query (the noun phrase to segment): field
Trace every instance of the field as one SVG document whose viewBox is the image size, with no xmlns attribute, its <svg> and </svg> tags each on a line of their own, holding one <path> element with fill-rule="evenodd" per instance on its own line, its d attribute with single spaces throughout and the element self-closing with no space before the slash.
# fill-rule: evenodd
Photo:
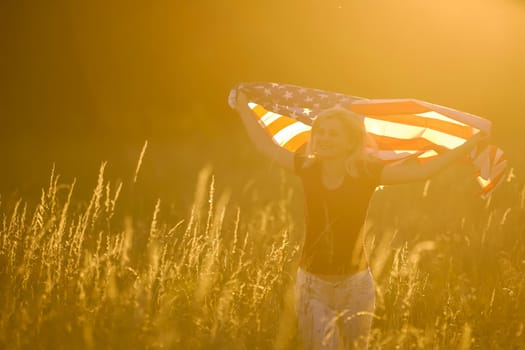
<svg viewBox="0 0 525 350">
<path fill-rule="evenodd" d="M 196 180 L 192 205 L 186 216 L 177 218 L 166 214 L 171 204 L 158 201 L 144 217 L 120 201 L 124 193 L 131 195 L 140 184 L 140 160 L 134 180 L 128 183 L 112 182 L 105 178 L 106 163 L 100 169 L 98 182 L 89 201 L 73 200 L 76 183 L 62 183 L 54 170 L 38 204 L 28 204 L 24 198 L 0 198 L 0 349 L 299 349 L 293 304 L 293 286 L 302 237 L 301 195 L 295 179 L 283 172 L 278 179 L 278 190 L 271 199 L 262 198 L 253 190 L 247 189 L 240 200 L 232 200 L 232 193 L 239 189 L 218 188 L 212 168 L 203 168 Z M 370 342 L 370 349 L 525 349 L 525 184 L 512 173 L 491 198 L 484 200 L 475 195 L 477 188 L 465 169 L 456 167 L 425 183 L 387 188 L 377 191 L 372 201 L 366 226 L 368 251 L 377 291 L 377 307 Z"/>
<path fill-rule="evenodd" d="M 476 115 L 491 122 L 490 142 L 503 149 L 510 166 L 503 182 L 490 198 L 482 199 L 471 169 L 460 161 L 428 181 L 384 187 L 373 194 L 365 226 L 365 242 L 376 291 L 376 306 L 369 349 L 483 349 L 525 350 L 525 0 L 355 1 L 117 1 L 0 1 L 0 350 L 169 349 L 301 349 L 296 323 L 293 289 L 304 236 L 303 193 L 298 179 L 257 153 L 243 122 L 228 103 L 229 91 L 244 82 L 289 84 L 370 99 L 414 99 Z M 287 110 L 314 118 L 319 94 L 264 91 L 265 108 L 279 113 L 281 96 Z M 414 132 L 409 143 L 422 148 L 426 131 Z M 456 124 L 449 127 L 463 137 L 466 129 Z M 432 129 L 436 122 L 414 123 Z M 414 120 L 403 113 L 395 118 Z"/>
</svg>

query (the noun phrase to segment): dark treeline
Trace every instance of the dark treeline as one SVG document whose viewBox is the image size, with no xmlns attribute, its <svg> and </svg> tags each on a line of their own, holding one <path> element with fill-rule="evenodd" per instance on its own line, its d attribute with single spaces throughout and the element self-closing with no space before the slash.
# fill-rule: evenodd
<svg viewBox="0 0 525 350">
<path fill-rule="evenodd" d="M 210 162 L 226 185 L 245 180 L 257 170 L 265 176 L 274 171 L 269 163 L 262 167 L 237 119 L 226 103 L 228 90 L 238 82 L 258 80 L 286 82 L 373 98 L 414 97 L 477 114 L 495 122 L 494 139 L 520 167 L 522 142 L 516 137 L 524 130 L 522 86 L 525 82 L 525 73 L 522 64 L 525 60 L 525 17 L 523 5 L 518 2 L 488 3 L 446 1 L 434 4 L 411 0 L 402 4 L 389 2 L 306 1 L 267 1 L 254 4 L 236 0 L 224 2 L 205 1 L 183 2 L 105 2 L 73 3 L 65 1 L 38 3 L 7 1 L 0 4 L 0 77 L 0 145 L 3 149 L 0 193 L 17 193 L 37 197 L 45 185 L 53 163 L 66 182 L 77 177 L 79 193 L 87 194 L 93 187 L 100 163 L 108 160 L 108 176 L 126 181 L 131 178 L 144 141 L 149 141 L 141 175 L 145 191 L 153 198 L 159 196 L 170 202 L 189 197 L 197 171 Z"/>
</svg>

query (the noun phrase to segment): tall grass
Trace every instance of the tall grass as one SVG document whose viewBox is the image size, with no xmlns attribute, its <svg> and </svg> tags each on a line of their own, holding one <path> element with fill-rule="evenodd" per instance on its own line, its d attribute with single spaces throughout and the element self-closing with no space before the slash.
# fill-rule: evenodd
<svg viewBox="0 0 525 350">
<path fill-rule="evenodd" d="M 293 283 L 300 246 L 301 219 L 291 215 L 295 202 L 289 192 L 257 208 L 252 208 L 248 200 L 239 207 L 231 203 L 228 191 L 218 191 L 211 168 L 204 168 L 197 178 L 193 203 L 186 217 L 171 221 L 162 219 L 163 204 L 159 200 L 146 218 L 118 211 L 121 192 L 127 190 L 122 183 L 112 184 L 104 178 L 104 163 L 100 169 L 97 184 L 89 201 L 84 204 L 72 200 L 76 182 L 62 185 L 54 171 L 38 205 L 32 209 L 21 199 L 13 203 L 0 202 L 0 348 L 94 349 L 115 348 L 140 349 L 292 349 L 299 348 L 293 306 Z M 449 200 L 428 184 L 394 209 L 385 204 L 399 197 L 400 189 L 384 190 L 377 194 L 367 227 L 367 247 L 377 287 L 377 309 L 369 347 L 374 349 L 525 349 L 525 187 L 515 181 L 502 185 L 500 197 L 452 213 L 442 222 L 433 222 L 439 213 L 410 216 L 416 198 L 419 212 L 425 213 L 425 205 L 446 206 Z"/>
</svg>

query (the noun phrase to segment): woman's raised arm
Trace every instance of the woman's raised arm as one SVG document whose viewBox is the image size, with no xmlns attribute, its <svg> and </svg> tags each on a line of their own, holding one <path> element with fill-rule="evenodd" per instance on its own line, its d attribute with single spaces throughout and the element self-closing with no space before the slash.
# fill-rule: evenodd
<svg viewBox="0 0 525 350">
<path fill-rule="evenodd" d="M 288 170 L 293 171 L 294 166 L 293 161 L 293 153 L 281 147 L 273 142 L 270 137 L 259 124 L 253 112 L 248 105 L 248 101 L 245 94 L 238 90 L 235 106 L 235 110 L 239 113 L 250 138 L 259 152 L 260 152 L 272 160 L 276 161 L 279 165 Z"/>
<path fill-rule="evenodd" d="M 480 143 L 484 142 L 489 138 L 486 134 L 480 131 L 460 146 L 422 164 L 410 162 L 401 163 L 396 165 L 388 165 L 384 167 L 381 175 L 380 182 L 385 185 L 392 184 L 398 184 L 412 182 L 427 179 L 440 171 L 453 162 L 466 155 L 476 146 Z"/>
</svg>

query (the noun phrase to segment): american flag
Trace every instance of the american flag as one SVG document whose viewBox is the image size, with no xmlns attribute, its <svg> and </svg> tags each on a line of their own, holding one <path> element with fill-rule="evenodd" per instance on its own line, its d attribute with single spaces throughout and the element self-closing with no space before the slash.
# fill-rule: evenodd
<svg viewBox="0 0 525 350">
<path fill-rule="evenodd" d="M 309 140 L 312 121 L 322 111 L 334 107 L 345 108 L 362 116 L 367 135 L 373 140 L 374 146 L 367 147 L 367 152 L 373 152 L 376 157 L 388 163 L 414 158 L 423 162 L 451 149 L 458 147 L 480 130 L 489 134 L 492 126 L 491 122 L 477 116 L 445 107 L 414 99 L 369 99 L 316 89 L 286 84 L 253 82 L 240 84 L 230 92 L 229 103 L 233 107 L 237 91 L 244 91 L 249 101 L 249 105 L 262 128 L 265 129 L 274 142 L 290 152 L 294 152 L 303 147 Z M 481 195 L 486 198 L 498 184 L 502 182 L 507 162 L 501 149 L 492 144 L 482 149 L 474 149 L 467 158 L 475 167 L 477 180 L 481 187 Z"/>
</svg>

